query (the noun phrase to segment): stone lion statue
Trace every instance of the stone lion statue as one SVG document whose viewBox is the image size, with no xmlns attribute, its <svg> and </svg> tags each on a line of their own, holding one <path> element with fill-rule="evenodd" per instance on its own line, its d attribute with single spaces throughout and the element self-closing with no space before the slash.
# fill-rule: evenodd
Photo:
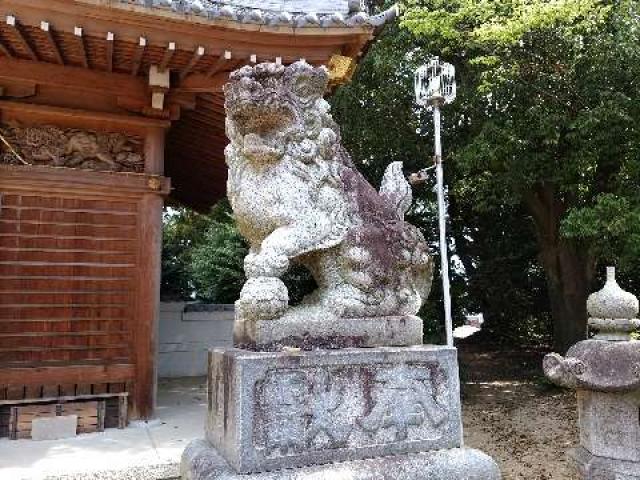
<svg viewBox="0 0 640 480">
<path fill-rule="evenodd" d="M 418 229 L 403 220 L 412 200 L 410 187 L 403 175 L 401 162 L 389 164 L 378 193 L 357 170 L 340 142 L 340 132 L 330 113 L 330 106 L 323 98 L 329 79 L 327 70 L 301 61 L 287 67 L 271 63 L 243 67 L 231 74 L 229 83 L 225 87 L 226 129 L 230 142 L 225 152 L 228 169 L 228 195 L 241 233 L 250 243 L 250 252 L 245 261 L 246 282 L 236 305 L 235 342 L 263 349 L 284 346 L 366 346 L 422 343 L 422 322 L 415 316 L 428 294 L 431 286 L 432 262 L 426 242 Z M 288 307 L 288 291 L 280 278 L 294 262 L 309 269 L 319 287 L 296 307 Z"/>
</svg>

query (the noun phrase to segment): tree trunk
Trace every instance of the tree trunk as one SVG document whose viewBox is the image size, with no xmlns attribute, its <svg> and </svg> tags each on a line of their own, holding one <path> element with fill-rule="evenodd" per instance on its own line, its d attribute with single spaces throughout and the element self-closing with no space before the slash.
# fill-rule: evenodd
<svg viewBox="0 0 640 480">
<path fill-rule="evenodd" d="M 562 216 L 566 209 L 564 203 L 558 199 L 552 186 L 543 185 L 525 197 L 525 203 L 534 220 L 540 248 L 540 260 L 545 271 L 553 321 L 554 349 L 564 354 L 570 346 L 587 337 L 587 320 L 586 301 L 591 289 L 594 277 L 594 262 L 589 250 L 560 237 L 560 224 Z"/>
</svg>

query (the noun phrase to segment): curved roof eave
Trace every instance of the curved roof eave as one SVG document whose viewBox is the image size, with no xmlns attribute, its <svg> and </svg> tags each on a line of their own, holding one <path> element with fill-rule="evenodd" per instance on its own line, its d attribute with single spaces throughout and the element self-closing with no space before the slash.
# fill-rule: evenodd
<svg viewBox="0 0 640 480">
<path fill-rule="evenodd" d="M 353 10 L 349 14 L 340 11 L 320 13 L 309 11 L 279 11 L 223 2 L 214 2 L 210 0 L 112 0 L 107 3 L 113 8 L 148 14 L 154 14 L 160 17 L 243 30 L 272 32 L 273 33 L 318 34 L 337 34 L 370 32 L 383 26 L 397 17 L 398 9 L 397 4 L 374 16 L 362 11 Z M 83 3 L 105 6 L 104 0 L 79 0 Z M 307 5 L 314 2 L 306 2 Z"/>
</svg>

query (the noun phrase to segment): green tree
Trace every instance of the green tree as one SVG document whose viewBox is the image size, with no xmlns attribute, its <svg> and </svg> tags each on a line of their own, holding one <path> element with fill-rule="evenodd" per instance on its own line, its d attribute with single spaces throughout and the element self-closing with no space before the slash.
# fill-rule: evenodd
<svg viewBox="0 0 640 480">
<path fill-rule="evenodd" d="M 540 262 L 545 272 L 553 321 L 556 348 L 563 350 L 586 335 L 585 301 L 593 283 L 599 261 L 615 262 L 628 269 L 637 264 L 637 245 L 631 240 L 637 237 L 639 204 L 637 190 L 639 165 L 640 58 L 637 2 L 585 0 L 492 0 L 408 1 L 402 25 L 415 36 L 415 48 L 440 54 L 459 67 L 460 99 L 449 109 L 450 140 L 452 144 L 447 160 L 456 165 L 457 175 L 451 180 L 452 194 L 468 205 L 471 201 L 477 212 L 493 212 L 505 206 L 524 209 L 532 219 Z"/>
<path fill-rule="evenodd" d="M 209 222 L 207 217 L 185 208 L 171 208 L 164 211 L 163 219 L 163 244 L 162 257 L 161 298 L 165 301 L 183 301 L 192 299 L 194 292 L 194 286 L 190 272 L 191 254 L 194 247 L 202 242 Z"/>
<path fill-rule="evenodd" d="M 454 318 L 458 324 L 462 322 L 465 313 L 483 312 L 486 320 L 485 329 L 495 341 L 528 341 L 533 329 L 537 340 L 548 331 L 548 302 L 544 288 L 544 275 L 537 262 L 537 245 L 530 221 L 520 207 L 501 204 L 491 210 L 477 209 L 472 195 L 461 196 L 454 190 L 449 192 L 449 213 L 448 232 L 451 239 L 450 248 L 457 261 L 451 265 Z M 408 174 L 429 165 L 432 152 L 431 118 L 415 108 L 413 93 L 413 70 L 427 59 L 427 54 L 420 51 L 418 42 L 407 31 L 391 25 L 376 42 L 362 61 L 353 82 L 338 89 L 331 99 L 334 114 L 341 127 L 343 141 L 359 168 L 373 184 L 378 183 L 389 161 L 403 161 Z M 414 189 L 414 203 L 407 220 L 421 228 L 437 255 L 437 212 L 433 187 L 435 179 L 431 177 L 425 185 Z M 425 320 L 425 337 L 427 341 L 443 341 L 442 292 L 437 269 L 431 295 L 420 314 Z M 447 152 L 456 150 L 467 141 L 460 131 L 452 132 L 449 106 L 445 111 L 445 144 Z M 445 171 L 449 185 L 461 174 L 458 165 L 448 161 Z"/>
<path fill-rule="evenodd" d="M 164 220 L 161 295 L 164 301 L 191 301 L 195 300 L 211 303 L 234 303 L 238 298 L 245 279 L 243 261 L 248 252 L 248 245 L 238 231 L 229 202 L 225 199 L 217 203 L 207 215 L 201 214 L 185 208 L 174 208 L 165 212 Z M 305 295 L 311 292 L 316 286 L 309 272 L 299 265 L 293 265 L 282 278 L 289 290 L 290 303 L 294 305 L 299 303 Z"/>
<path fill-rule="evenodd" d="M 204 236 L 204 241 L 194 248 L 190 268 L 193 278 L 197 298 L 207 302 L 229 304 L 234 303 L 237 299 L 245 279 L 243 268 L 243 261 L 248 251 L 247 245 L 235 226 L 232 217 L 225 221 L 212 220 Z"/>
</svg>

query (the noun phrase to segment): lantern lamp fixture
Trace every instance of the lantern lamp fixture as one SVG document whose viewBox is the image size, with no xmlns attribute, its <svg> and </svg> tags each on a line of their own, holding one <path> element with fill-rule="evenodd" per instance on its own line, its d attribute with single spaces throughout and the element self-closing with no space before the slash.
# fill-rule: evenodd
<svg viewBox="0 0 640 480">
<path fill-rule="evenodd" d="M 440 106 L 451 103 L 455 100 L 457 88 L 455 78 L 455 67 L 449 63 L 443 62 L 437 57 L 433 57 L 427 64 L 418 68 L 415 73 L 415 94 L 418 105 L 431 107 L 435 105 Z"/>
</svg>

